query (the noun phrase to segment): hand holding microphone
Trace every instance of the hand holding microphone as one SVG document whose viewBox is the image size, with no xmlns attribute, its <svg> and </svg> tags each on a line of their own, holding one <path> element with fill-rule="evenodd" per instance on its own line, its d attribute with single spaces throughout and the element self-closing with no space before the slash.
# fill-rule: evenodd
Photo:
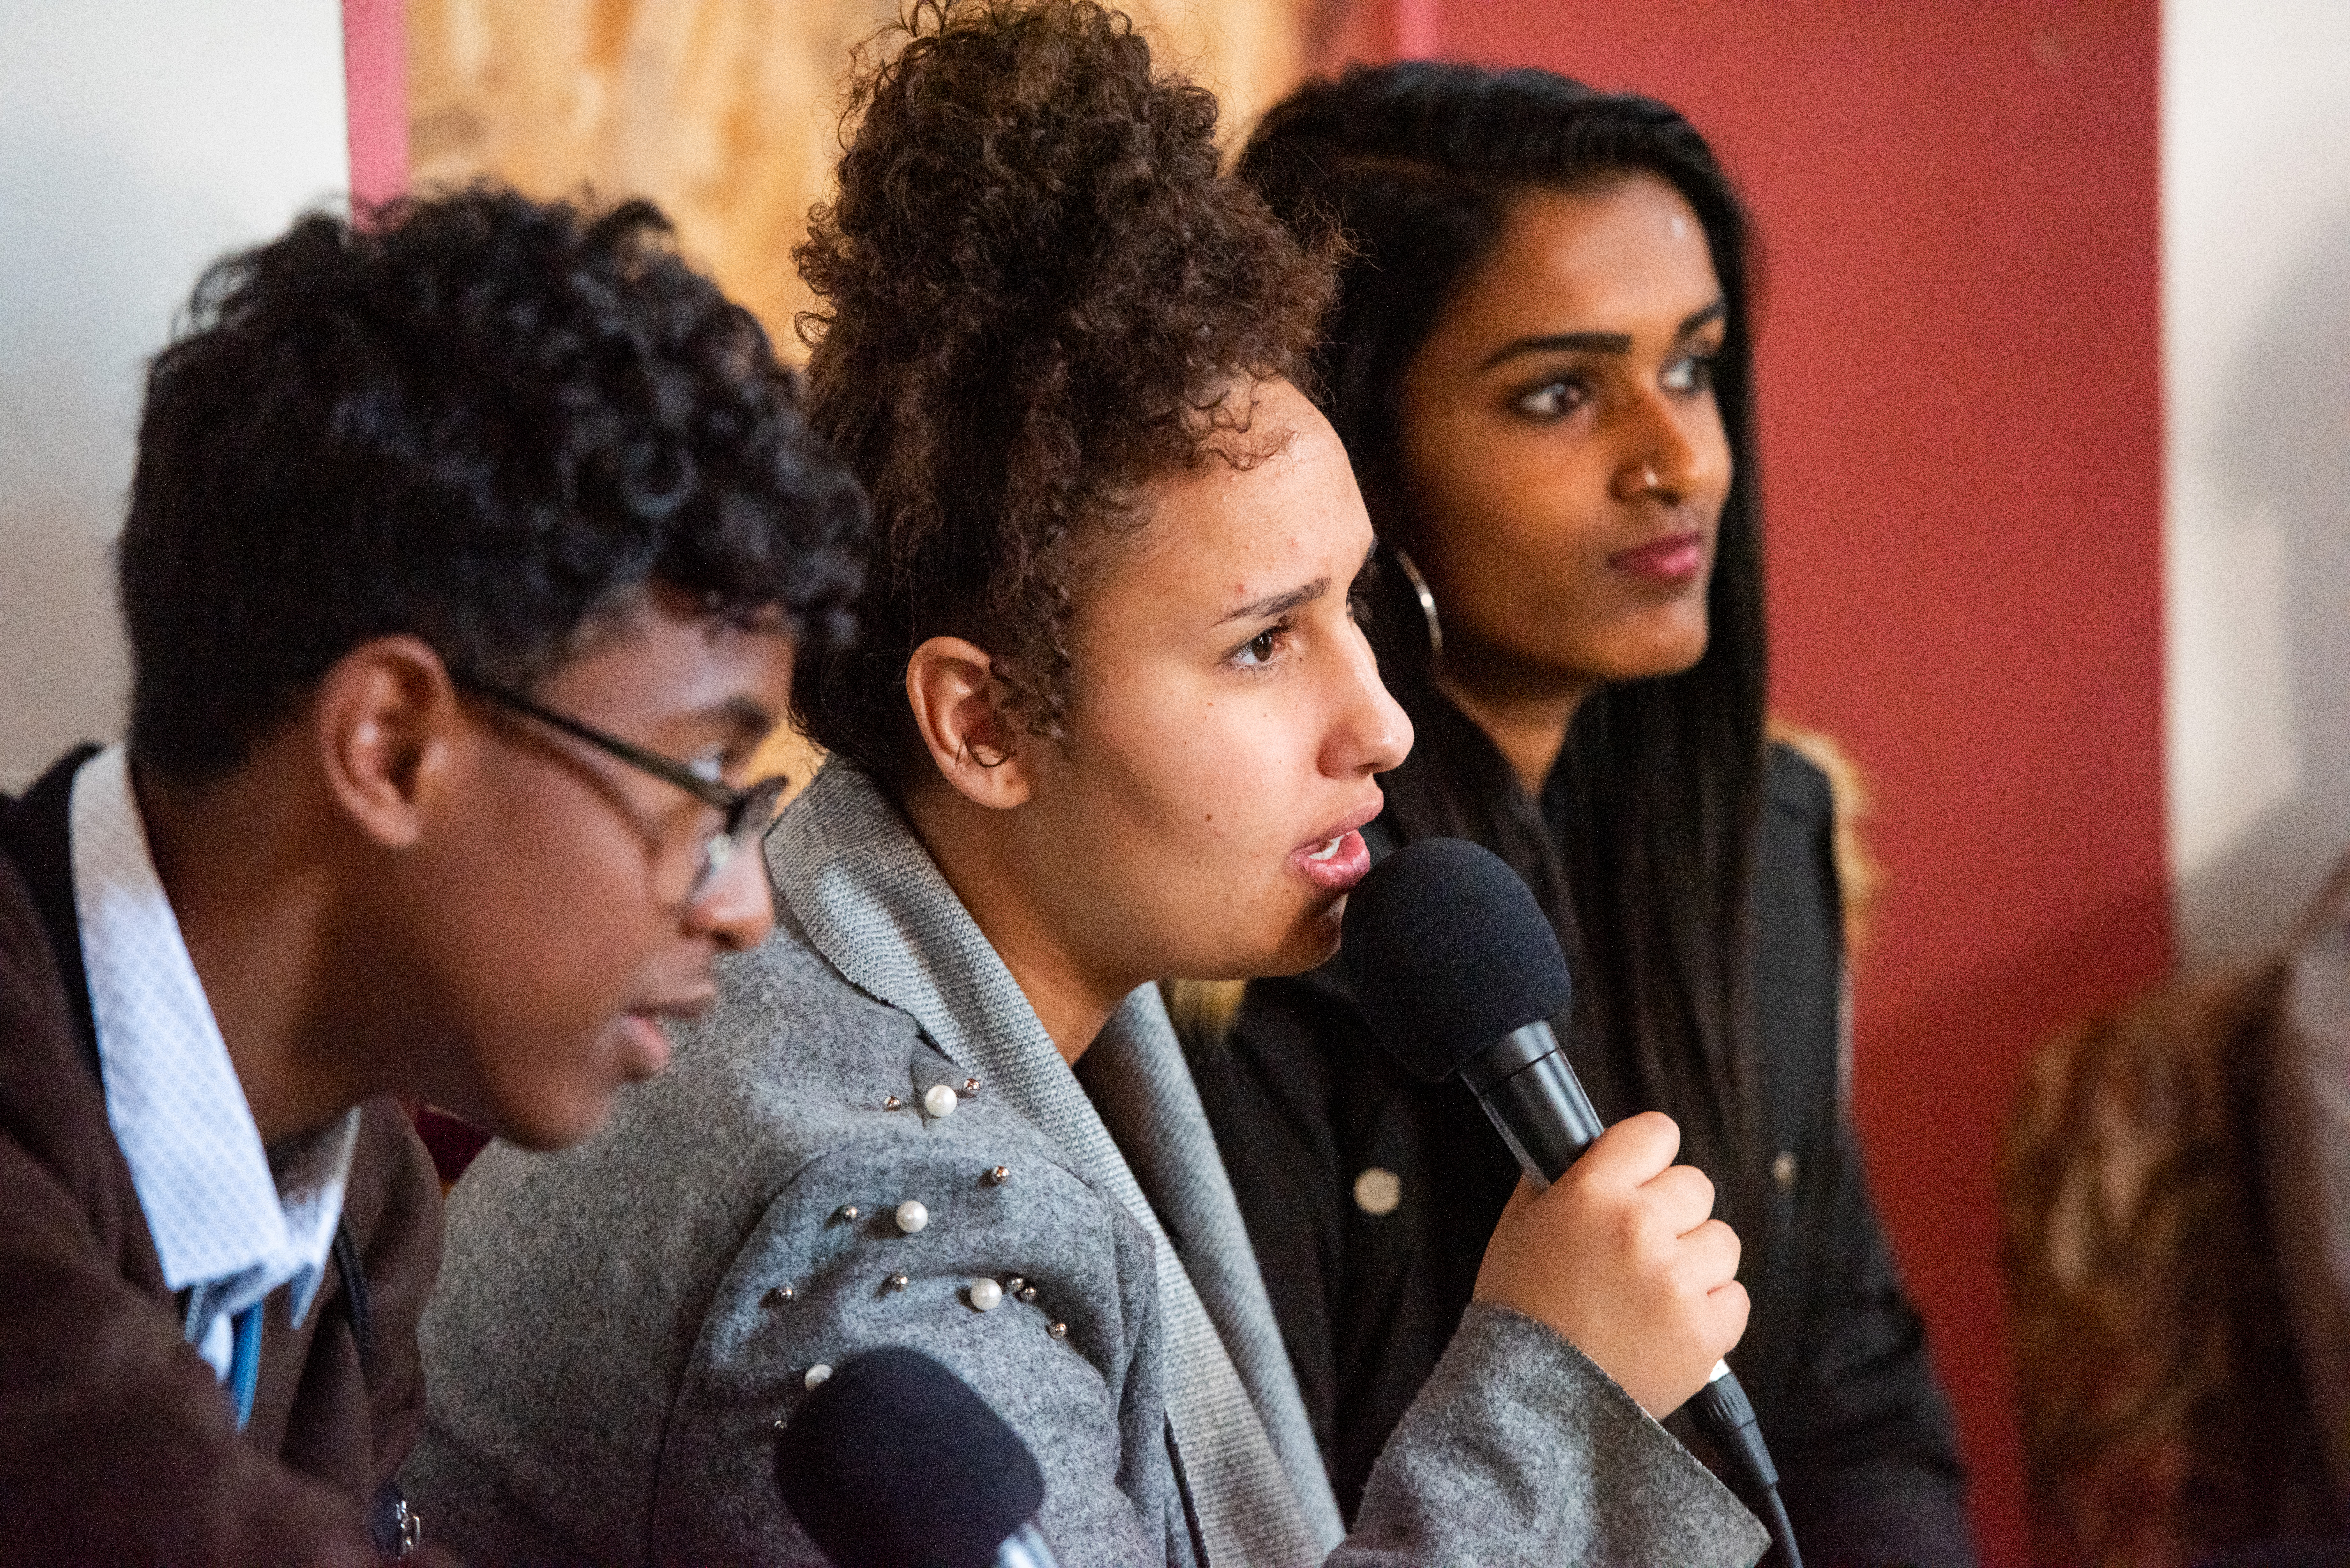
<svg viewBox="0 0 2350 1568">
<path fill-rule="evenodd" d="M 1609 1374 L 1648 1414 L 1660 1419 L 1698 1394 L 1743 1333 L 1749 1312 L 1748 1294 L 1735 1278 L 1741 1244 L 1729 1225 L 1711 1218 L 1713 1186 L 1700 1170 L 1670 1163 L 1680 1141 L 1677 1127 L 1663 1115 L 1650 1111 L 1629 1118 L 1603 1134 L 1547 1192 L 1524 1178 L 1496 1226 L 1476 1281 L 1475 1299 L 1507 1306 L 1552 1326 Z"/>
<path fill-rule="evenodd" d="M 1480 1271 L 1474 1296 L 1523 1312 L 1561 1333 L 1655 1417 L 1690 1402 L 1701 1427 L 1754 1489 L 1787 1568 L 1801 1564 L 1776 1490 L 1778 1479 L 1745 1395 L 1721 1358 L 1743 1333 L 1750 1304 L 1735 1276 L 1740 1243 L 1725 1223 L 1710 1219 L 1713 1186 L 1700 1171 L 1671 1165 L 1679 1133 L 1668 1117 L 1648 1112 L 1604 1131 L 1547 1021 L 1567 1009 L 1572 982 L 1554 932 L 1523 880 L 1492 852 L 1462 839 L 1429 839 L 1403 847 L 1378 864 L 1349 896 L 1340 959 L 1374 1033 L 1409 1072 L 1430 1084 L 1459 1075 L 1519 1159 L 1526 1176 L 1496 1227 Z"/>
</svg>

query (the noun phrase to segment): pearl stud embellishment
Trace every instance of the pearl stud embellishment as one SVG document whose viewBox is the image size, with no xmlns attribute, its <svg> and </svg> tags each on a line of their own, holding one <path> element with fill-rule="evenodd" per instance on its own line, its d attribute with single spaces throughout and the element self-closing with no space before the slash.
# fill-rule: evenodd
<svg viewBox="0 0 2350 1568">
<path fill-rule="evenodd" d="M 926 1206 L 918 1200 L 907 1199 L 896 1208 L 894 1219 L 898 1228 L 902 1233 L 912 1234 L 921 1231 L 931 1220 Z"/>
<path fill-rule="evenodd" d="M 1000 1305 L 1003 1298 L 1003 1290 L 995 1280 L 983 1278 L 973 1282 L 968 1288 L 968 1295 L 972 1307 L 982 1313 L 991 1312 Z"/>
<path fill-rule="evenodd" d="M 922 1097 L 923 1109 L 933 1118 L 942 1118 L 954 1113 L 959 1104 L 958 1096 L 951 1086 L 940 1083 L 925 1092 Z"/>
<path fill-rule="evenodd" d="M 827 1380 L 834 1370 L 828 1364 L 819 1363 L 809 1367 L 803 1379 L 805 1389 L 813 1390 Z"/>
</svg>

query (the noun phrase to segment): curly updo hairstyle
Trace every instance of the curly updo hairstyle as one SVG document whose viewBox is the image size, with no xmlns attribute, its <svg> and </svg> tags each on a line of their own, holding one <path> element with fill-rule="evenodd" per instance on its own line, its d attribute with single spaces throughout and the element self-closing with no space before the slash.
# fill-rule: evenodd
<svg viewBox="0 0 2350 1568">
<path fill-rule="evenodd" d="M 1298 374 L 1332 294 L 1328 262 L 1278 221 L 1253 190 L 1219 171 L 1214 97 L 1179 75 L 1154 68 L 1149 46 L 1128 17 L 1087 0 L 925 0 L 869 44 L 850 82 L 837 198 L 818 209 L 794 258 L 822 306 L 799 323 L 810 348 L 808 418 L 846 456 L 873 499 L 879 545 L 853 647 L 822 656 L 795 688 L 796 718 L 816 742 L 899 787 L 925 758 L 902 686 L 910 652 L 933 635 L 962 636 L 988 650 L 1024 730 L 1062 734 L 1071 669 L 1066 629 L 1074 602 L 1119 534 L 1134 525 L 1139 486 L 1211 460 L 1250 462 L 1249 386 Z"/>
<path fill-rule="evenodd" d="M 1736 193 L 1700 132 L 1670 106 L 1637 94 L 1604 92 L 1545 70 L 1408 61 L 1308 83 L 1266 113 L 1237 171 L 1304 234 L 1342 228 L 1349 244 L 1338 303 L 1309 380 L 1348 452 L 1382 540 L 1409 549 L 1416 528 L 1395 463 L 1402 379 L 1444 312 L 1498 244 L 1514 203 L 1532 191 L 1589 191 L 1631 174 L 1661 178 L 1687 200 L 1702 227 L 1725 304 L 1725 341 L 1713 367 L 1715 394 L 1734 464 L 1708 593 L 1709 644 L 1698 664 L 1678 675 L 1607 684 L 1579 705 L 1546 792 L 1586 950 L 1575 954 L 1577 1034 L 1627 1065 L 1638 1103 L 1667 1106 L 1684 1126 L 1686 1156 L 1721 1177 L 1734 1156 L 1753 1092 L 1751 934 L 1747 911 L 1763 782 L 1766 676 L 1760 483 L 1752 390 L 1748 223 Z M 1408 709 L 1430 701 L 1431 651 L 1404 573 L 1384 571 L 1370 630 L 1384 678 Z"/>
</svg>

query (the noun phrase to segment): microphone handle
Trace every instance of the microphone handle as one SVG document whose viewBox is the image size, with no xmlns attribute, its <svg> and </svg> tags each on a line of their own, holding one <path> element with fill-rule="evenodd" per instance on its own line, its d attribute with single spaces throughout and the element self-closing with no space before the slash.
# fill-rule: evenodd
<svg viewBox="0 0 2350 1568">
<path fill-rule="evenodd" d="M 999 1545 L 993 1568 L 1058 1568 L 1057 1561 L 1041 1531 L 1032 1520 Z"/>
<path fill-rule="evenodd" d="M 1462 1066 L 1460 1074 L 1537 1189 L 1547 1189 L 1599 1137 L 1605 1129 L 1548 1023 L 1539 1020 L 1514 1031 Z"/>
<path fill-rule="evenodd" d="M 1538 1020 L 1513 1032 L 1462 1066 L 1461 1075 L 1538 1190 L 1548 1188 L 1599 1137 L 1605 1129 L 1548 1023 Z M 1690 1403 L 1699 1425 L 1766 1500 L 1783 1568 L 1801 1568 L 1801 1560 L 1777 1500 L 1778 1477 L 1750 1401 L 1726 1361 L 1718 1361 L 1704 1388 Z"/>
</svg>

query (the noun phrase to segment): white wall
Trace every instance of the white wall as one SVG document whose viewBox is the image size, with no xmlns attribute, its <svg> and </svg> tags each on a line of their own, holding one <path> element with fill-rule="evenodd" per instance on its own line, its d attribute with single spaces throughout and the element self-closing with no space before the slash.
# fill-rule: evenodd
<svg viewBox="0 0 2350 1568">
<path fill-rule="evenodd" d="M 224 252 L 270 238 L 301 210 L 337 194 L 348 182 L 340 5 L 331 0 L 0 0 L 0 790 L 18 787 L 74 740 L 120 734 L 128 667 L 112 598 L 108 548 L 120 528 L 130 469 L 143 360 L 161 346 L 203 265 Z"/>
<path fill-rule="evenodd" d="M 2350 846 L 2350 5 L 2337 0 L 2166 0 L 2163 12 L 2163 268 L 2168 465 L 2167 696 L 2171 853 L 2183 961 L 2196 970 L 2257 952 L 2281 937 L 2331 862 Z"/>
</svg>

